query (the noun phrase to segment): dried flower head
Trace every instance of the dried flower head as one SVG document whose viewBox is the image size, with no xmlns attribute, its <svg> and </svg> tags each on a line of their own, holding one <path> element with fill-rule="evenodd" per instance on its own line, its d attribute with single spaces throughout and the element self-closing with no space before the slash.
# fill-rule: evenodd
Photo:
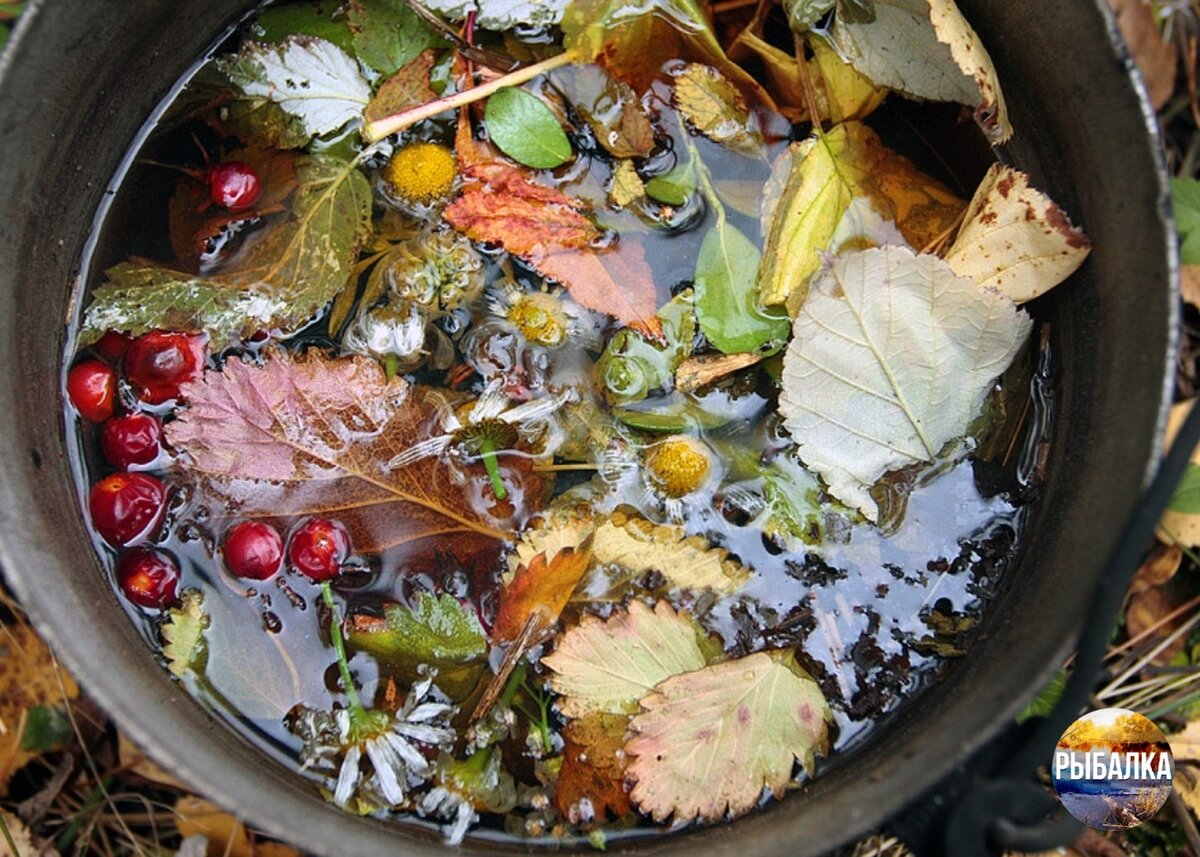
<svg viewBox="0 0 1200 857">
<path fill-rule="evenodd" d="M 458 172 L 455 156 L 451 150 L 439 144 L 428 142 L 412 142 L 396 150 L 382 171 L 382 178 L 389 192 L 402 205 L 418 208 L 425 208 L 448 199 L 453 192 Z"/>
</svg>

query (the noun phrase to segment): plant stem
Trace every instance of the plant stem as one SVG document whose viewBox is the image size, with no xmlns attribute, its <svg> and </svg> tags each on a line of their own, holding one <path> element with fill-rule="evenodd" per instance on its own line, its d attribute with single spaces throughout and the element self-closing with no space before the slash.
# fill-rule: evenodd
<svg viewBox="0 0 1200 857">
<path fill-rule="evenodd" d="M 3 816 L 0 814 L 0 832 L 11 853 L 17 857 L 21 857 L 21 854 L 16 845 L 11 833 Z"/>
<path fill-rule="evenodd" d="M 399 366 L 399 359 L 397 354 L 393 353 L 388 353 L 385 358 L 384 366 L 386 379 L 389 383 L 396 377 Z"/>
<path fill-rule="evenodd" d="M 532 65 L 514 71 L 481 85 L 464 90 L 366 124 L 362 133 L 367 142 L 374 143 L 420 122 L 451 110 L 457 109 L 486 98 L 503 88 L 523 84 L 543 74 L 576 61 L 577 55 L 573 50 L 564 52 Z"/>
<path fill-rule="evenodd" d="M 489 437 L 485 437 L 480 444 L 480 451 L 483 462 L 491 482 L 493 493 L 498 500 L 504 500 L 507 496 L 507 491 L 502 478 L 497 461 L 494 441 Z"/>
<path fill-rule="evenodd" d="M 85 822 L 86 815 L 101 802 L 113 780 L 110 776 L 97 783 L 85 798 L 83 803 L 72 822 L 55 840 L 55 847 L 61 853 L 65 853 L 75 841 Z"/>
<path fill-rule="evenodd" d="M 329 581 L 323 581 L 320 585 L 322 597 L 331 614 L 330 625 L 330 634 L 344 690 L 350 703 L 351 720 L 360 722 L 366 719 L 367 713 L 360 699 L 350 671 L 340 624 L 340 612 L 336 604 Z"/>
</svg>

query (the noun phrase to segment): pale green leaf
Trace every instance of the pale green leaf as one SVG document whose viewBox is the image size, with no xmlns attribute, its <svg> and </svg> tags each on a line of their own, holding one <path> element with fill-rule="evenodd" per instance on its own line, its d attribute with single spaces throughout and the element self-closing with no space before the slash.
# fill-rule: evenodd
<svg viewBox="0 0 1200 857">
<path fill-rule="evenodd" d="M 1172 196 L 1177 229 L 1181 239 L 1181 261 L 1185 264 L 1193 265 L 1200 264 L 1200 180 L 1190 177 L 1178 177 L 1171 180 Z"/>
<path fill-rule="evenodd" d="M 678 613 L 665 601 L 661 601 L 652 609 L 640 601 L 632 601 L 626 611 L 619 611 L 605 621 L 586 614 L 579 624 L 561 636 L 553 653 L 541 661 L 554 673 L 546 680 L 550 688 L 561 697 L 557 706 L 564 716 L 574 718 L 597 712 L 617 714 L 636 712 L 639 700 L 665 679 L 678 674 L 700 669 L 708 663 L 703 642 L 704 631 L 688 614 Z"/>
<path fill-rule="evenodd" d="M 1170 501 L 1168 507 L 1172 511 L 1187 515 L 1200 515 L 1200 465 L 1194 464 L 1189 464 Z"/>
<path fill-rule="evenodd" d="M 163 641 L 162 654 L 166 660 L 169 671 L 177 677 L 182 677 L 193 670 L 203 672 L 203 661 L 206 649 L 204 635 L 210 620 L 203 608 L 203 593 L 194 589 L 184 591 L 177 606 L 171 608 L 161 630 Z"/>
<path fill-rule="evenodd" d="M 507 86 L 488 98 L 484 119 L 491 141 L 504 153 L 523 165 L 539 169 L 554 168 L 571 159 L 572 153 L 570 142 L 554 114 L 539 98 L 519 88 Z"/>
<path fill-rule="evenodd" d="M 645 184 L 647 194 L 658 201 L 675 206 L 682 206 L 697 188 L 697 176 L 694 168 L 690 162 L 676 167 L 666 174 L 649 179 Z"/>
<path fill-rule="evenodd" d="M 934 461 L 946 444 L 964 435 L 996 378 L 1006 370 L 1030 332 L 1031 320 L 1005 297 L 956 275 L 943 260 L 899 247 L 886 247 L 842 255 L 818 277 L 796 320 L 784 364 L 779 410 L 805 464 L 823 477 L 832 495 L 875 521 L 879 510 L 868 489 L 888 471 Z"/>
<path fill-rule="evenodd" d="M 807 31 L 830 11 L 834 8 L 837 0 L 783 0 L 783 6 L 792 29 L 797 32 Z"/>
<path fill-rule="evenodd" d="M 768 314 L 758 303 L 756 281 L 761 255 L 755 244 L 722 218 L 705 236 L 698 255 L 695 277 L 695 304 L 697 317 L 702 330 L 711 344 L 726 354 L 754 351 L 772 341 L 785 342 L 790 329 L 790 321 L 784 316 Z"/>
<path fill-rule="evenodd" d="M 792 782 L 796 762 L 810 775 L 814 772 L 814 756 L 828 754 L 828 727 L 833 715 L 816 682 L 796 665 L 792 652 L 762 652 L 665 679 L 641 701 L 642 711 L 630 721 L 633 734 L 624 747 L 630 759 L 626 774 L 633 783 L 629 798 L 642 811 L 660 823 L 672 817 L 676 825 L 694 820 L 713 822 L 742 815 L 758 805 L 765 788 L 779 799 Z"/>
</svg>

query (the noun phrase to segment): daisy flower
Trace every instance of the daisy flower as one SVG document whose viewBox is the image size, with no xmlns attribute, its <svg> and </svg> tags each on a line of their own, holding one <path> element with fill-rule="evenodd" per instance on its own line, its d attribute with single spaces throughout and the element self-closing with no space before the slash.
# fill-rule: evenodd
<svg viewBox="0 0 1200 857">
<path fill-rule="evenodd" d="M 601 454 L 598 469 L 599 477 L 620 493 L 632 493 L 638 495 L 628 500 L 640 508 L 679 523 L 693 513 L 710 506 L 721 478 L 721 471 L 717 458 L 706 442 L 692 435 L 676 434 L 639 446 L 624 441 L 612 444 Z"/>
<path fill-rule="evenodd" d="M 572 301 L 564 290 L 545 287 L 527 291 L 517 281 L 506 277 L 489 286 L 486 298 L 488 312 L 495 320 L 519 333 L 531 345 L 554 350 L 569 344 L 584 348 L 592 348 L 597 345 L 600 328 L 593 315 Z"/>
</svg>

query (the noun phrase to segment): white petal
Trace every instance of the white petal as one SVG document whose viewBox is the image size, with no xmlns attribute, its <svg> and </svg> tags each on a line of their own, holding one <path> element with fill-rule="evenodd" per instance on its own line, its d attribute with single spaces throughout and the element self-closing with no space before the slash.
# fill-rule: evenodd
<svg viewBox="0 0 1200 857">
<path fill-rule="evenodd" d="M 393 806 L 399 805 L 403 802 L 405 794 L 403 788 L 396 778 L 396 767 L 403 769 L 403 764 L 389 745 L 387 741 L 372 739 L 366 742 L 367 753 L 370 758 L 375 770 L 375 777 L 378 783 L 380 792 L 388 803 Z"/>
<path fill-rule="evenodd" d="M 473 821 L 478 818 L 471 805 L 465 801 L 460 801 L 454 823 L 443 826 L 443 833 L 447 844 L 453 846 L 461 844 Z"/>
<path fill-rule="evenodd" d="M 428 775 L 430 767 L 427 759 L 401 736 L 394 733 L 389 733 L 385 736 L 393 751 L 402 759 L 412 773 L 420 778 Z"/>
<path fill-rule="evenodd" d="M 432 437 L 417 443 L 407 449 L 387 462 L 386 467 L 393 470 L 407 466 L 419 460 L 431 457 L 438 457 L 445 453 L 453 437 L 447 434 Z"/>
<path fill-rule="evenodd" d="M 452 711 L 452 706 L 441 703 L 423 703 L 407 715 L 404 719 L 409 722 L 421 722 L 430 720 L 441 715 Z"/>
<path fill-rule="evenodd" d="M 400 722 L 393 727 L 393 732 L 427 744 L 442 744 L 453 740 L 454 732 L 450 729 L 431 726 L 425 724 Z"/>
<path fill-rule="evenodd" d="M 334 802 L 340 806 L 346 806 L 353 794 L 359 782 L 361 776 L 359 765 L 361 754 L 358 746 L 353 746 L 347 752 L 340 769 L 334 795 Z"/>
<path fill-rule="evenodd" d="M 509 403 L 509 397 L 504 391 L 504 378 L 496 378 L 491 381 L 480 395 L 470 413 L 469 419 L 473 424 L 501 417 Z M 503 419 L 510 421 L 505 415 Z"/>
</svg>

